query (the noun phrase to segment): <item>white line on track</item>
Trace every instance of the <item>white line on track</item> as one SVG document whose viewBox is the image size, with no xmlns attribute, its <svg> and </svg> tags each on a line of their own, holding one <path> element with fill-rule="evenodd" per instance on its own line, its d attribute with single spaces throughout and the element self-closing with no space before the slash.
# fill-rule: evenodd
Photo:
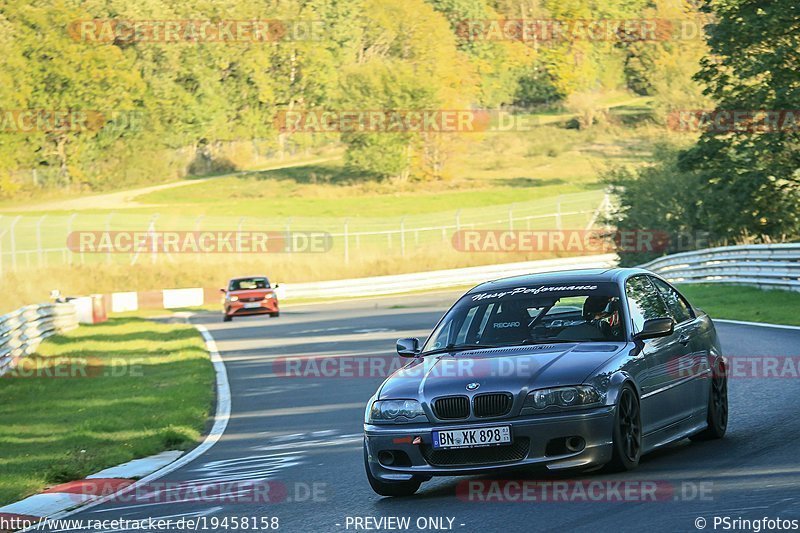
<svg viewBox="0 0 800 533">
<path fill-rule="evenodd" d="M 733 320 L 725 319 L 711 319 L 715 322 L 731 324 L 740 325 L 753 326 L 774 328 L 779 329 L 784 329 L 791 330 L 800 331 L 800 326 L 795 326 L 779 324 L 765 323 L 754 322 Z"/>
<path fill-rule="evenodd" d="M 152 517 L 153 522 L 157 522 L 160 520 L 169 520 L 176 521 L 180 518 L 191 518 L 211 515 L 223 509 L 223 507 L 219 506 L 199 511 Z M 133 531 L 143 531 L 141 527 L 135 528 L 122 528 L 101 530 L 84 528 L 95 533 L 119 533 Z M 74 529 L 53 529 L 50 533 L 64 533 L 74 531 Z M 148 519 L 130 519 L 129 522 L 146 522 Z"/>
<path fill-rule="evenodd" d="M 177 460 L 113 494 L 110 494 L 83 506 L 54 515 L 47 518 L 54 519 L 64 518 L 91 508 L 124 495 L 143 485 L 150 483 L 188 464 L 203 454 L 218 442 L 226 430 L 231 414 L 231 392 L 225 365 L 220 355 L 215 341 L 205 326 L 197 324 L 193 324 L 205 341 L 216 376 L 217 403 L 214 423 L 209 433 L 201 444 L 187 453 Z M 22 531 L 26 532 L 36 529 L 36 525 Z"/>
</svg>

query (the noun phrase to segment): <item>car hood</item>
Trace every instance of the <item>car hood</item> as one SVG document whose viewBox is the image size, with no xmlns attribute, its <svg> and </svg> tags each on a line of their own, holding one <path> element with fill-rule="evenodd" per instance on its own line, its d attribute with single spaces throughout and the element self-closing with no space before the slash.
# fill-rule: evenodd
<svg viewBox="0 0 800 533">
<path fill-rule="evenodd" d="M 392 374 L 384 383 L 379 394 L 379 399 L 419 399 L 425 401 L 444 395 L 467 395 L 489 392 L 509 392 L 515 395 L 535 389 L 584 383 L 595 370 L 626 347 L 624 342 L 578 343 L 484 349 L 432 356 L 416 360 Z"/>
</svg>

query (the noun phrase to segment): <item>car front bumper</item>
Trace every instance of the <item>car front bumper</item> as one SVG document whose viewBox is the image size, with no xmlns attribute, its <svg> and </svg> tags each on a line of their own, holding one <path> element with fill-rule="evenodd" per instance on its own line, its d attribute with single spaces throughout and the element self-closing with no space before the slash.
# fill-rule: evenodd
<svg viewBox="0 0 800 533">
<path fill-rule="evenodd" d="M 612 440 L 615 406 L 604 406 L 599 408 L 577 412 L 499 419 L 490 421 L 440 424 L 412 424 L 385 425 L 365 424 L 365 443 L 368 454 L 368 465 L 374 477 L 386 482 L 408 480 L 413 477 L 428 478 L 435 476 L 462 475 L 536 466 L 552 471 L 590 467 L 607 463 L 612 458 Z M 473 449 L 453 453 L 432 450 L 432 431 L 465 428 L 478 428 L 511 425 L 512 445 Z M 548 450 L 548 443 L 572 436 L 581 437 L 585 442 L 583 449 L 573 452 Z M 378 459 L 388 451 L 401 460 L 390 465 Z M 417 437 L 421 441 L 417 444 L 412 444 Z"/>
<path fill-rule="evenodd" d="M 275 313 L 279 312 L 278 302 L 276 298 L 270 298 L 259 301 L 259 307 L 253 307 L 249 308 L 245 307 L 245 302 L 239 302 L 241 301 L 226 303 L 224 310 L 224 314 L 231 316 L 237 316 L 254 315 L 271 313 Z"/>
</svg>

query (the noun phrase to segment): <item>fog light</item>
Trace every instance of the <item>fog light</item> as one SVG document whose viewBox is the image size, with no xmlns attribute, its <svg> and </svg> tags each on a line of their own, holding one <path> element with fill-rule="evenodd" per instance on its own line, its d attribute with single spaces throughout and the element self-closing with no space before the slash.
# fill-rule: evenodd
<svg viewBox="0 0 800 533">
<path fill-rule="evenodd" d="M 391 466 L 394 462 L 395 458 L 393 453 L 389 451 L 381 451 L 378 455 L 378 459 L 380 463 L 387 466 Z"/>
<path fill-rule="evenodd" d="M 566 439 L 566 448 L 571 452 L 577 452 L 582 451 L 585 447 L 585 440 L 581 437 L 577 436 L 573 436 Z"/>
</svg>

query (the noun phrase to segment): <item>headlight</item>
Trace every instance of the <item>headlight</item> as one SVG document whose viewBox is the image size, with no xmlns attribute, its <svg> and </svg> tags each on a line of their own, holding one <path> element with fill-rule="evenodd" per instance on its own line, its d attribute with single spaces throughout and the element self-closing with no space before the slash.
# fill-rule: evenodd
<svg viewBox="0 0 800 533">
<path fill-rule="evenodd" d="M 369 417 L 370 421 L 392 421 L 403 418 L 409 421 L 418 417 L 423 417 L 428 420 L 419 402 L 415 400 L 384 400 L 382 401 L 375 401 L 372 405 Z"/>
<path fill-rule="evenodd" d="M 523 408 L 532 408 L 538 410 L 544 409 L 550 406 L 567 407 L 576 407 L 592 405 L 601 403 L 603 397 L 594 387 L 585 385 L 579 386 L 563 387 L 537 390 L 528 394 L 524 403 Z"/>
<path fill-rule="evenodd" d="M 230 301 L 237 301 L 239 300 L 238 296 L 233 295 L 229 297 Z"/>
<path fill-rule="evenodd" d="M 269 293 L 264 296 L 264 299 L 270 299 L 275 298 L 275 294 L 273 293 Z"/>
</svg>

